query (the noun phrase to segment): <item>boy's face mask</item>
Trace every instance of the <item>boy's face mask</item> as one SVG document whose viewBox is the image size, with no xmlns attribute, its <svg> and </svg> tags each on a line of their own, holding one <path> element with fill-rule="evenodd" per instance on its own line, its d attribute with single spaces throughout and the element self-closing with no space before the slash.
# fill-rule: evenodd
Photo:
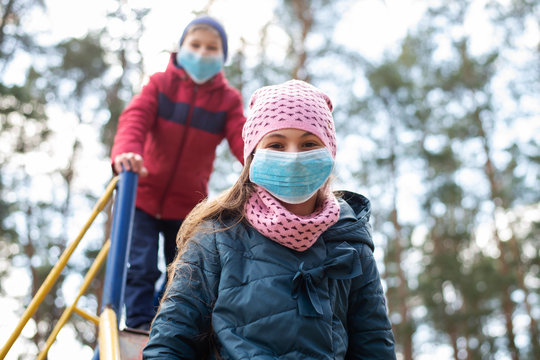
<svg viewBox="0 0 540 360">
<path fill-rule="evenodd" d="M 177 54 L 177 63 L 184 68 L 193 81 L 198 84 L 201 84 L 207 81 L 219 72 L 222 68 L 224 64 L 223 55 L 213 56 L 202 56 L 190 50 L 181 47 Z"/>
<path fill-rule="evenodd" d="M 296 153 L 297 152 L 286 152 L 264 149 L 260 149 L 256 150 L 249 172 L 250 180 L 254 183 L 262 187 L 278 199 L 286 203 L 295 204 L 303 203 L 312 197 L 324 184 L 332 172 L 334 161 L 327 147 L 319 149 Z"/>
</svg>

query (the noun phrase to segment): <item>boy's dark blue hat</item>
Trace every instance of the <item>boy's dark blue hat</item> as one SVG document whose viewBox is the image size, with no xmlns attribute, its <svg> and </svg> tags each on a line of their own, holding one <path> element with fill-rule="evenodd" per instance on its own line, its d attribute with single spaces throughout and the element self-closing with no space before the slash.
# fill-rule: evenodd
<svg viewBox="0 0 540 360">
<path fill-rule="evenodd" d="M 224 59 L 226 62 L 227 58 L 228 47 L 227 44 L 227 36 L 223 26 L 219 22 L 213 18 L 205 15 L 206 16 L 201 16 L 196 18 L 189 23 L 184 30 L 179 42 L 180 46 L 181 46 L 184 40 L 188 30 L 190 28 L 194 25 L 201 24 L 205 24 L 215 28 L 218 32 L 221 38 L 223 50 Z"/>
</svg>

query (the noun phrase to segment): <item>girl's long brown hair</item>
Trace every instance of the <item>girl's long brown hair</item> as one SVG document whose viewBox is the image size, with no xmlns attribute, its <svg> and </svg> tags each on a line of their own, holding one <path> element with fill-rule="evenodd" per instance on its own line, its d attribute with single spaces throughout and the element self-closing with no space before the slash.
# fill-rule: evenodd
<svg viewBox="0 0 540 360">
<path fill-rule="evenodd" d="M 165 292 L 160 302 L 160 307 L 162 302 L 166 297 L 174 277 L 174 271 L 182 265 L 181 256 L 185 250 L 186 245 L 193 236 L 200 230 L 207 231 L 207 228 L 201 228 L 205 221 L 210 220 L 217 220 L 224 224 L 224 219 L 236 219 L 232 225 L 219 228 L 213 231 L 224 231 L 244 220 L 245 216 L 244 209 L 244 205 L 249 199 L 254 190 L 255 186 L 249 179 L 249 168 L 252 161 L 253 154 L 246 159 L 243 170 L 235 184 L 212 200 L 206 199 L 198 204 L 194 208 L 183 221 L 178 233 L 176 241 L 177 245 L 177 254 L 174 261 L 167 267 L 168 275 L 168 280 Z M 217 359 L 221 359 L 214 344 L 212 344 L 211 331 L 202 335 L 203 338 L 208 338 L 210 348 L 214 350 Z"/>
<path fill-rule="evenodd" d="M 177 247 L 178 251 L 176 259 L 174 263 L 176 263 L 183 252 L 186 244 L 193 237 L 196 232 L 200 230 L 203 223 L 208 220 L 217 220 L 221 222 L 226 219 L 236 219 L 235 224 L 241 222 L 244 218 L 244 205 L 248 200 L 254 189 L 254 185 L 249 179 L 249 169 L 253 156 L 252 154 L 246 161 L 243 169 L 236 183 L 230 188 L 222 193 L 212 200 L 207 199 L 198 204 L 188 215 L 184 220 L 177 235 Z M 222 231 L 228 229 L 225 227 L 216 231 Z"/>
</svg>

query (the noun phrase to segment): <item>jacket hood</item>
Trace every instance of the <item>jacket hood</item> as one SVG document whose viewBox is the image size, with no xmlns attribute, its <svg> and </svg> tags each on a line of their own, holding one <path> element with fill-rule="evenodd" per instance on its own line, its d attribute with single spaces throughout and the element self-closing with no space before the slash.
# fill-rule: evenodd
<svg viewBox="0 0 540 360">
<path fill-rule="evenodd" d="M 347 191 L 338 191 L 342 196 L 337 198 L 340 206 L 340 216 L 338 222 L 332 226 L 322 235 L 326 241 L 352 242 L 360 242 L 364 243 L 374 250 L 374 245 L 372 240 L 371 227 L 369 223 L 371 212 L 371 208 L 370 201 L 362 195 Z"/>
<path fill-rule="evenodd" d="M 209 80 L 201 84 L 196 84 L 182 67 L 179 67 L 176 62 L 176 56 L 177 52 L 173 52 L 170 56 L 168 65 L 167 66 L 167 72 L 171 72 L 186 82 L 189 86 L 194 87 L 198 86 L 203 89 L 210 90 L 223 87 L 227 85 L 228 83 L 223 73 L 223 69 L 219 71 L 216 75 Z"/>
</svg>

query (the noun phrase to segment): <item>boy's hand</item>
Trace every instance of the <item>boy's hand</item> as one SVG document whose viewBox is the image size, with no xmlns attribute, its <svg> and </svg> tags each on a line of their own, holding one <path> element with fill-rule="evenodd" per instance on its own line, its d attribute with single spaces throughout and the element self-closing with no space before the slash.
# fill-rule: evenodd
<svg viewBox="0 0 540 360">
<path fill-rule="evenodd" d="M 130 170 L 138 174 L 143 177 L 147 176 L 149 171 L 144 167 L 143 163 L 144 161 L 141 155 L 134 153 L 129 153 L 123 153 L 116 156 L 114 160 L 114 169 L 118 174 L 125 170 L 126 171 Z"/>
</svg>

